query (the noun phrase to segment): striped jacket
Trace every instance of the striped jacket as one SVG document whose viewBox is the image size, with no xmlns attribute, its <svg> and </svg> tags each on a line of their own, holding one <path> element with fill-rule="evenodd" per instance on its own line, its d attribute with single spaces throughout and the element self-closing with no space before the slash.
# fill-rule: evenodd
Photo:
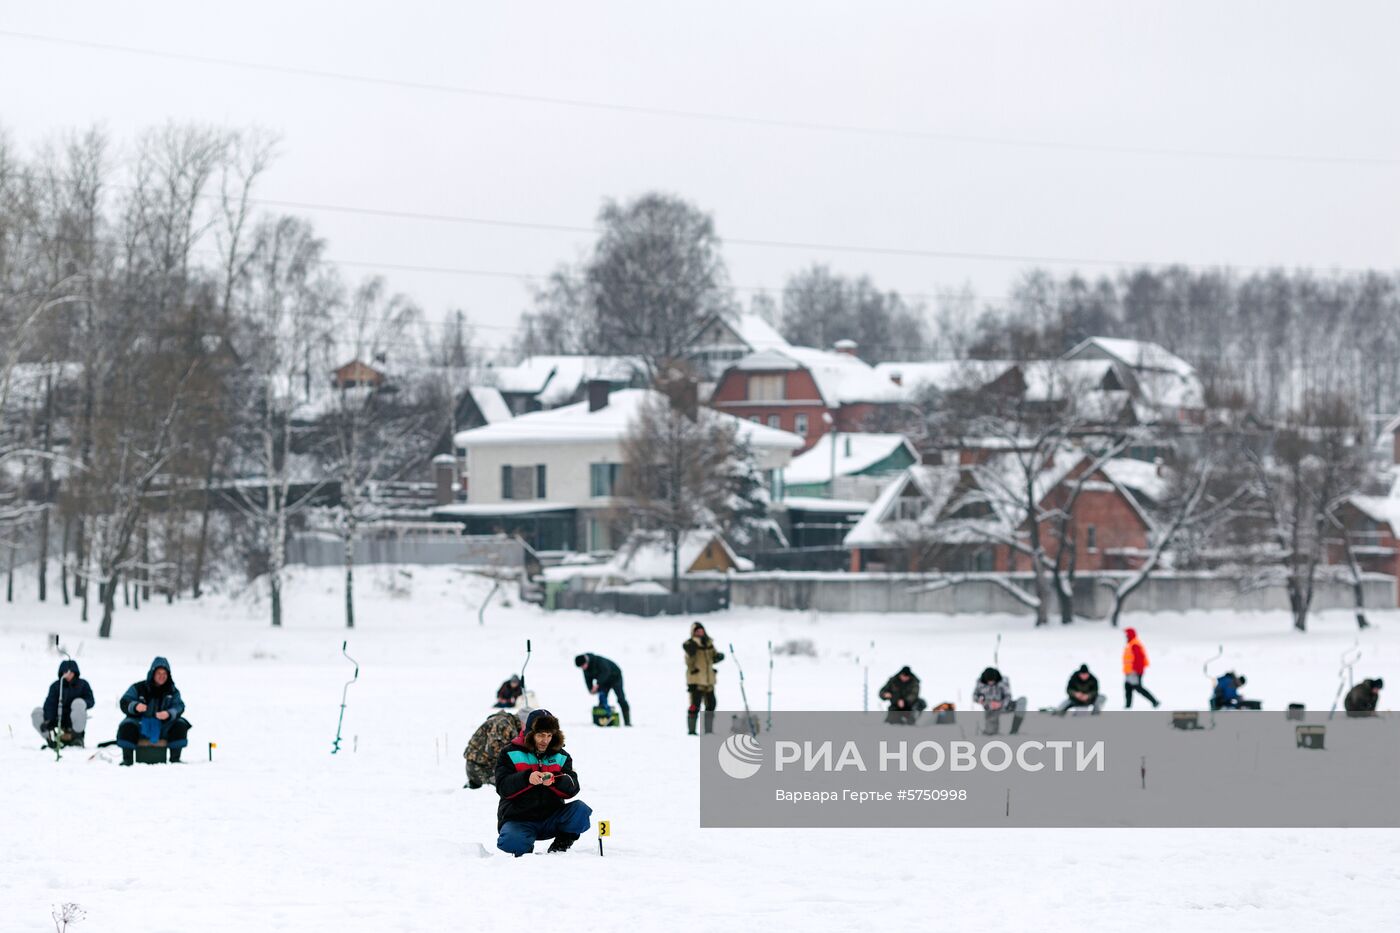
<svg viewBox="0 0 1400 933">
<path fill-rule="evenodd" d="M 579 793 L 579 784 L 571 756 L 560 747 L 553 745 L 542 754 L 526 749 L 523 733 L 504 748 L 497 759 L 494 781 L 500 799 L 498 807 L 498 831 L 507 821 L 539 821 L 565 806 L 565 802 Z M 530 773 L 536 770 L 554 774 L 554 782 L 550 785 L 534 785 L 529 783 Z"/>
</svg>

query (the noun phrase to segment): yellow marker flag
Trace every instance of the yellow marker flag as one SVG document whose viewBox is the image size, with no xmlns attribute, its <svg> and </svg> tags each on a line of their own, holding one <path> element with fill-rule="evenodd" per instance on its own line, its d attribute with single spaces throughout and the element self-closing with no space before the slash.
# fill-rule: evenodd
<svg viewBox="0 0 1400 933">
<path fill-rule="evenodd" d="M 601 837 L 610 837 L 610 821 L 599 821 L 598 826 L 598 835 Z"/>
</svg>

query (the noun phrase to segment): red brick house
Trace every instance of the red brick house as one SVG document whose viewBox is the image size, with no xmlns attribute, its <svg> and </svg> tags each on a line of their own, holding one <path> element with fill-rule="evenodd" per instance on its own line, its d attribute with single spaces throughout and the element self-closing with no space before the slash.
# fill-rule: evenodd
<svg viewBox="0 0 1400 933">
<path fill-rule="evenodd" d="M 745 357 L 724 371 L 711 397 L 710 405 L 719 411 L 796 434 L 804 439 L 806 451 L 834 425 L 837 431 L 858 433 L 879 428 L 875 423 L 879 416 L 897 417 L 903 393 L 888 377 L 855 356 L 855 343 L 842 340 L 833 352 L 793 346 L 765 350 Z"/>
</svg>

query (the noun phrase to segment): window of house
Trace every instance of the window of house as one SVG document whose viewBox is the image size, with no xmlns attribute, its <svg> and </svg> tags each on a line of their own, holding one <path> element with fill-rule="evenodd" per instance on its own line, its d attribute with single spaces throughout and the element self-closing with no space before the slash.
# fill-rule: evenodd
<svg viewBox="0 0 1400 933">
<path fill-rule="evenodd" d="M 502 499 L 521 500 L 542 499 L 546 497 L 547 490 L 546 481 L 546 465 L 503 465 L 501 469 Z"/>
<path fill-rule="evenodd" d="M 896 503 L 895 518 L 902 521 L 917 521 L 922 512 L 924 503 L 922 497 L 917 495 L 906 495 L 899 498 Z"/>
<path fill-rule="evenodd" d="M 1086 544 L 1088 552 L 1093 552 L 1097 550 L 1096 527 L 1091 525 L 1086 527 Z"/>
<path fill-rule="evenodd" d="M 784 400 L 784 374 L 778 374 L 757 374 L 748 376 L 748 400 L 752 401 L 761 400 Z"/>
<path fill-rule="evenodd" d="M 757 424 L 761 423 L 761 419 L 756 415 L 752 415 L 754 416 L 749 416 L 748 420 L 753 423 Z"/>
<path fill-rule="evenodd" d="M 796 433 L 802 436 L 808 435 L 808 416 L 805 414 L 795 414 L 794 427 Z"/>
<path fill-rule="evenodd" d="M 767 416 L 767 426 L 776 429 L 781 429 L 781 416 L 777 414 L 771 414 Z"/>
<path fill-rule="evenodd" d="M 622 464 L 610 463 L 596 463 L 590 465 L 590 493 L 592 497 L 608 497 L 615 494 Z"/>
</svg>

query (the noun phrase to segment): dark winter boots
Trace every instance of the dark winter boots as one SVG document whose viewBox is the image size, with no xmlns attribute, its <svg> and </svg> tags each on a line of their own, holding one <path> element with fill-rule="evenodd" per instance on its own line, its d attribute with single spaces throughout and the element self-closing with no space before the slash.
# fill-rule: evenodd
<svg viewBox="0 0 1400 933">
<path fill-rule="evenodd" d="M 688 735 L 697 735 L 697 725 L 698 715 L 697 711 L 692 710 L 687 713 L 687 719 Z"/>
<path fill-rule="evenodd" d="M 130 766 L 134 765 L 134 749 L 122 748 L 122 766 Z"/>
<path fill-rule="evenodd" d="M 715 712 L 712 710 L 706 710 L 704 713 L 704 731 L 707 735 L 713 733 L 714 729 L 714 724 Z"/>
<path fill-rule="evenodd" d="M 169 749 L 169 757 L 168 759 L 170 763 L 179 763 L 181 759 L 182 748 L 178 747 Z"/>
<path fill-rule="evenodd" d="M 547 851 L 550 853 L 558 853 L 567 852 L 574 843 L 579 838 L 578 834 L 558 832 Z"/>
</svg>

